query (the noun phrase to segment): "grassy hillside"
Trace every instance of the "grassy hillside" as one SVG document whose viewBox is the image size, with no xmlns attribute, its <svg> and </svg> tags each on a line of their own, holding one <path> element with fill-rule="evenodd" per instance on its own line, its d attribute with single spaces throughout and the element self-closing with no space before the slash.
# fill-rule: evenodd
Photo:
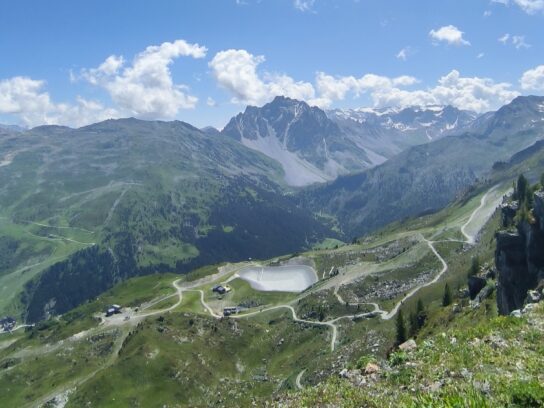
<svg viewBox="0 0 544 408">
<path fill-rule="evenodd" d="M 358 361 L 371 358 L 384 364 L 395 337 L 394 319 L 386 320 L 379 317 L 343 318 L 347 315 L 366 313 L 374 309 L 370 305 L 350 303 L 371 301 L 387 312 L 399 303 L 405 316 L 409 315 L 418 299 L 422 299 L 429 318 L 416 341 L 440 334 L 453 318 L 440 306 L 445 281 L 453 288 L 464 287 L 472 256 L 478 254 L 483 263 L 491 259 L 494 245 L 493 236 L 498 219 L 495 215 L 482 231 L 477 245 L 473 246 L 450 241 L 434 244 L 450 268 L 435 284 L 422 288 L 401 303 L 406 291 L 431 279 L 440 271 L 440 263 L 422 237 L 438 241 L 458 236 L 460 229 L 475 211 L 474 225 L 484 223 L 501 196 L 501 192 L 487 194 L 484 207 L 478 206 L 487 187 L 480 192 L 436 214 L 411 220 L 363 238 L 359 242 L 330 249 L 318 249 L 300 254 L 300 260 L 315 265 L 320 281 L 301 294 L 253 291 L 246 282 L 236 279 L 236 273 L 250 262 L 203 268 L 185 276 L 177 283 L 183 288 L 180 299 L 173 284 L 179 277 L 172 275 L 152 275 L 129 280 L 93 300 L 60 317 L 0 340 L 0 385 L 15 392 L 3 394 L 1 403 L 10 406 L 24 406 L 34 401 L 68 401 L 68 406 L 94 405 L 105 406 L 244 406 L 274 400 L 311 405 L 312 401 L 320 401 L 328 387 L 340 387 L 351 395 L 359 396 L 360 390 L 350 388 L 349 384 L 330 382 L 344 367 L 355 367 Z M 103 320 L 99 313 L 110 303 L 122 303 L 129 319 Z M 208 310 L 220 315 L 223 306 L 239 305 L 249 309 L 235 319 L 215 319 Z M 211 286 L 228 281 L 233 290 L 221 297 L 211 292 Z M 489 307 L 483 306 L 475 313 L 483 319 L 494 315 L 492 301 L 488 301 Z M 325 384 L 312 391 L 286 396 L 297 388 L 297 383 L 303 387 Z M 290 255 L 261 263 L 273 264 L 288 260 Z M 287 306 L 291 306 L 302 321 L 295 322 Z M 333 266 L 339 269 L 338 275 L 330 277 L 326 274 Z M 372 297 L 365 299 L 367 287 L 380 289 L 371 293 Z M 406 374 L 401 373 L 396 384 L 403 386 Z M 59 371 L 44 371 L 47 366 L 59 366 Z M 85 363 L 89 355 L 94 359 L 92 364 Z M 349 303 L 340 302 L 335 293 Z M 31 388 L 22 385 L 30 383 L 37 385 Z M 327 322 L 335 326 L 336 340 L 332 328 Z"/>
<path fill-rule="evenodd" d="M 377 167 L 365 172 L 341 177 L 332 182 L 311 188 L 300 196 L 303 204 L 316 212 L 336 219 L 341 229 L 347 236 L 352 237 L 375 230 L 395 221 L 437 211 L 461 196 L 475 183 L 486 178 L 495 162 L 508 161 L 512 155 L 530 146 L 544 137 L 543 113 L 540 109 L 543 97 L 519 97 L 463 134 L 444 138 L 434 142 L 409 148 L 394 158 Z"/>
<path fill-rule="evenodd" d="M 3 164 L 0 168 L 0 285 L 7 294 L 0 303 L 0 314 L 9 313 L 34 321 L 51 314 L 63 312 L 128 277 L 155 272 L 186 272 L 201 266 L 223 261 L 236 261 L 253 257 L 265 258 L 306 248 L 335 234 L 305 210 L 296 207 L 293 198 L 283 194 L 282 170 L 274 161 L 229 139 L 210 136 L 182 122 L 149 122 L 127 119 L 100 123 L 79 129 L 47 126 L 20 133 L 9 133 L 0 137 Z"/>
<path fill-rule="evenodd" d="M 409 352 L 395 352 L 386 359 L 369 356 L 361 360 L 362 369 L 356 369 L 354 363 L 350 372 L 351 379 L 344 379 L 334 376 L 320 386 L 309 388 L 282 400 L 277 406 L 310 407 L 322 406 L 367 407 L 399 406 L 410 407 L 539 407 L 544 404 L 544 391 L 541 366 L 544 362 L 544 304 L 522 318 L 508 317 L 493 317 L 494 298 L 475 310 L 466 310 L 459 314 L 453 314 L 451 306 L 434 314 L 428 325 L 439 332 L 432 335 L 422 335 L 417 350 Z M 380 367 L 376 374 L 364 374 L 364 369 L 369 360 Z"/>
</svg>

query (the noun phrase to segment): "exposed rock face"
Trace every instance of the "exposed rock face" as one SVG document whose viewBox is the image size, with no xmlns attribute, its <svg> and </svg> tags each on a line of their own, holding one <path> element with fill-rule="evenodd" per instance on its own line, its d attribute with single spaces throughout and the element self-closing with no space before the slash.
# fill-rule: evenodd
<svg viewBox="0 0 544 408">
<path fill-rule="evenodd" d="M 495 260 L 498 271 L 497 302 L 499 312 L 504 315 L 509 314 L 514 310 L 522 308 L 526 299 L 528 291 L 535 288 L 544 277 L 544 192 L 537 192 L 534 197 L 535 201 L 533 212 L 536 222 L 531 224 L 525 220 L 519 224 L 516 232 L 510 232 L 502 231 L 497 233 L 496 238 L 497 243 L 495 256 Z"/>
<path fill-rule="evenodd" d="M 477 294 L 486 286 L 487 282 L 488 281 L 484 278 L 476 276 L 470 276 L 468 280 L 468 284 L 470 299 L 474 300 Z"/>
</svg>

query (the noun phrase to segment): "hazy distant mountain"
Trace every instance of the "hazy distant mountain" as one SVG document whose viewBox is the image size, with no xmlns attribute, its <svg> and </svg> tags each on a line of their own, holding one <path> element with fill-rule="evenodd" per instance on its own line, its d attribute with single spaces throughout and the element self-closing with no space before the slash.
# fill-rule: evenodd
<svg viewBox="0 0 544 408">
<path fill-rule="evenodd" d="M 207 126 L 199 130 L 208 135 L 213 136 L 220 135 L 220 131 L 216 128 L 211 126 Z"/>
<path fill-rule="evenodd" d="M 460 110 L 451 106 L 429 106 L 425 107 L 413 107 L 401 109 L 387 108 L 378 109 L 366 108 L 343 110 L 332 110 L 327 112 L 330 119 L 336 122 L 346 135 L 361 145 L 379 155 L 389 158 L 408 147 L 429 142 L 448 135 L 460 133 L 476 119 L 478 115 L 469 111 Z"/>
<path fill-rule="evenodd" d="M 4 130 L 16 132 L 22 132 L 26 130 L 26 129 L 20 126 L 16 125 L 12 125 L 0 124 L 0 130 Z"/>
<path fill-rule="evenodd" d="M 360 171 L 380 164 L 410 146 L 422 144 L 461 130 L 471 123 L 478 116 L 472 112 L 462 111 L 450 106 L 444 107 L 410 108 L 399 110 L 381 109 L 336 110 L 325 112 L 317 107 L 311 107 L 304 102 L 278 96 L 272 102 L 261 107 L 248 107 L 229 122 L 222 133 L 253 149 L 261 152 L 279 162 L 284 169 L 286 182 L 296 187 L 334 179 L 338 176 Z"/>
<path fill-rule="evenodd" d="M 392 159 L 377 167 L 358 174 L 340 177 L 333 182 L 312 188 L 302 194 L 304 206 L 312 208 L 317 212 L 334 215 L 346 234 L 356 235 L 378 228 L 390 222 L 429 211 L 434 211 L 443 207 L 478 179 L 488 173 L 495 162 L 508 160 L 511 156 L 544 138 L 544 97 L 519 97 L 493 114 L 487 114 L 470 127 L 470 131 L 454 136 L 444 137 L 433 142 L 409 148 Z"/>
</svg>

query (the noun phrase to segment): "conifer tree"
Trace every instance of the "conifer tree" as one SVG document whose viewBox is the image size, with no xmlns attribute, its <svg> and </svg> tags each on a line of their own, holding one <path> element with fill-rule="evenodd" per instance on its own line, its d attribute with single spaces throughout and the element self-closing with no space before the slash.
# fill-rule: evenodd
<svg viewBox="0 0 544 408">
<path fill-rule="evenodd" d="M 475 276 L 479 273 L 480 269 L 480 261 L 478 257 L 479 256 L 474 256 L 473 258 L 472 256 L 471 266 L 468 274 L 469 278 L 471 276 Z"/>
<path fill-rule="evenodd" d="M 417 325 L 419 330 L 423 326 L 425 322 L 427 317 L 427 313 L 424 307 L 423 302 L 420 297 L 417 302 L 416 311 Z"/>
<path fill-rule="evenodd" d="M 520 205 L 526 201 L 528 193 L 528 182 L 526 178 L 525 178 L 523 174 L 520 174 L 518 178 L 516 192 L 517 190 L 517 197 L 520 204 Z"/>
<path fill-rule="evenodd" d="M 401 344 L 405 342 L 406 340 L 406 331 L 402 310 L 399 310 L 397 315 L 396 324 L 396 338 L 397 344 Z"/>
<path fill-rule="evenodd" d="M 444 293 L 442 302 L 442 306 L 444 307 L 449 306 L 452 302 L 452 296 L 449 284 L 446 283 L 445 287 L 444 288 Z"/>
</svg>

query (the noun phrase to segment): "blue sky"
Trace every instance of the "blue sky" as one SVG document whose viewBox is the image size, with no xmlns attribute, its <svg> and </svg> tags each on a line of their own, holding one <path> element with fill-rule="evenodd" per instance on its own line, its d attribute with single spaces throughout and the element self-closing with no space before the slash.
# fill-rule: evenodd
<svg viewBox="0 0 544 408">
<path fill-rule="evenodd" d="M 136 116 L 145 119 L 180 119 L 198 126 L 213 125 L 219 128 L 248 104 L 262 105 L 278 94 L 299 98 L 324 108 L 428 104 L 450 104 L 483 112 L 500 106 L 519 94 L 544 94 L 544 0 L 282 0 L 88 1 L 58 1 L 52 2 L 19 0 L 0 4 L 0 122 L 32 126 L 49 123 L 77 126 L 112 117 Z"/>
</svg>

